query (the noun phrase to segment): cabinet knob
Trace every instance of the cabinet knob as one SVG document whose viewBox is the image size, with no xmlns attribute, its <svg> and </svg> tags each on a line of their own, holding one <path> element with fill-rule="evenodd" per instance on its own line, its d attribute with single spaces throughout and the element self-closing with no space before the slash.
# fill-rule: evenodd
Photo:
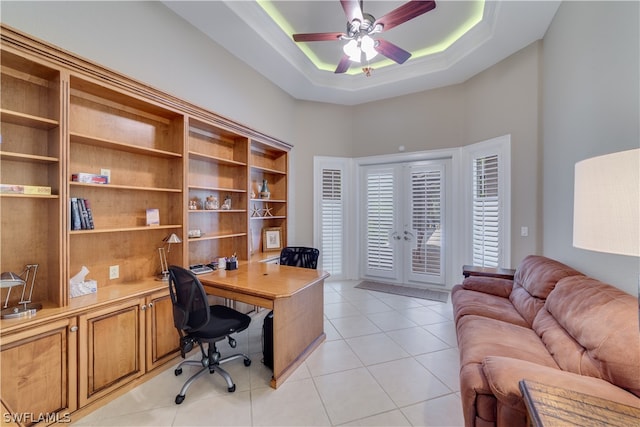
<svg viewBox="0 0 640 427">
<path fill-rule="evenodd" d="M 78 331 L 78 327 L 77 325 L 73 325 L 72 327 L 71 325 L 70 332 L 76 332 Z"/>
<path fill-rule="evenodd" d="M 147 309 L 147 305 L 143 304 L 141 307 L 142 312 L 143 311 Z"/>
<path fill-rule="evenodd" d="M 151 301 L 148 305 L 148 308 L 152 309 L 151 308 L 153 307 L 153 303 Z"/>
</svg>

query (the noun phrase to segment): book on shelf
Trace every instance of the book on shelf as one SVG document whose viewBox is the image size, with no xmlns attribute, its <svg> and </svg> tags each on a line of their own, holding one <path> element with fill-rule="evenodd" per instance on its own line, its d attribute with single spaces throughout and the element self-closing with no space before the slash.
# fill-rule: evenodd
<svg viewBox="0 0 640 427">
<path fill-rule="evenodd" d="M 87 230 L 94 229 L 93 216 L 87 199 L 81 198 L 75 198 L 71 198 L 70 206 L 71 218 L 71 230 Z"/>
<path fill-rule="evenodd" d="M 47 186 L 18 185 L 12 184 L 0 184 L 0 194 L 14 194 L 37 195 L 51 195 L 51 187 Z"/>
<path fill-rule="evenodd" d="M 109 177 L 105 175 L 94 174 L 88 173 L 73 173 L 72 176 L 72 181 L 75 182 L 87 183 L 98 184 L 109 184 Z"/>
</svg>

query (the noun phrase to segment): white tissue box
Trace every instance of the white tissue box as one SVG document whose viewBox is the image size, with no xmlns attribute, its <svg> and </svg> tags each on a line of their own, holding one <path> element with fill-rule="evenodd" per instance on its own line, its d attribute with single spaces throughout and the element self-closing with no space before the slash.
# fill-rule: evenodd
<svg viewBox="0 0 640 427">
<path fill-rule="evenodd" d="M 71 298 L 89 294 L 97 292 L 97 280 L 86 280 L 80 283 L 70 285 L 70 296 Z"/>
</svg>

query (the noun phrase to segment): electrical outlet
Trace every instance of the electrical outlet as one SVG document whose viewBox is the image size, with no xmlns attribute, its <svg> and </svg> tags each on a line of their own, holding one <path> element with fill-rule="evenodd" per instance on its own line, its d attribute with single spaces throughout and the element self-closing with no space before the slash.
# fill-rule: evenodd
<svg viewBox="0 0 640 427">
<path fill-rule="evenodd" d="M 119 277 L 119 265 L 114 265 L 109 267 L 109 279 L 111 280 L 120 278 Z"/>
</svg>

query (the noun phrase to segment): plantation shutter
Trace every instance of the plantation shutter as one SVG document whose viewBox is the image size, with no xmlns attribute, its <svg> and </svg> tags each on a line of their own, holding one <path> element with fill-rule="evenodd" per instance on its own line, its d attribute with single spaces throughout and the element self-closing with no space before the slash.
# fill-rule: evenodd
<svg viewBox="0 0 640 427">
<path fill-rule="evenodd" d="M 366 186 L 366 224 L 367 228 L 366 245 L 366 262 L 367 270 L 376 271 L 392 271 L 394 267 L 394 256 L 392 247 L 389 241 L 394 225 L 394 175 L 392 170 L 371 170 L 367 172 Z"/>
<path fill-rule="evenodd" d="M 500 245 L 501 239 L 499 185 L 499 158 L 497 154 L 493 154 L 473 159 L 473 209 L 472 228 L 473 238 L 472 242 L 473 254 L 473 264 L 477 266 L 490 267 L 498 267 L 500 263 Z"/>
<path fill-rule="evenodd" d="M 322 269 L 337 277 L 343 273 L 343 265 L 344 253 L 343 255 L 344 217 L 343 182 L 343 171 L 339 169 L 324 168 L 321 173 L 321 249 Z"/>
<path fill-rule="evenodd" d="M 432 276 L 436 278 L 443 276 L 441 236 L 443 215 L 443 168 L 439 166 L 432 166 L 427 168 L 421 167 L 412 171 L 410 176 L 411 200 L 411 225 L 416 244 L 412 250 L 411 272 L 415 274 Z"/>
</svg>

